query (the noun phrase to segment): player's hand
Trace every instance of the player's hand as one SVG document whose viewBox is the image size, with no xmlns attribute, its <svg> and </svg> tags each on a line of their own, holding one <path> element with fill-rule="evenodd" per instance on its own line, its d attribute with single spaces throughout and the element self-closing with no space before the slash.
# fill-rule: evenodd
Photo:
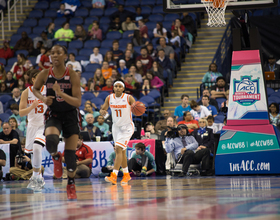
<svg viewBox="0 0 280 220">
<path fill-rule="evenodd" d="M 101 110 L 99 111 L 100 115 L 105 116 L 107 113 L 107 111 L 105 110 Z"/>
<path fill-rule="evenodd" d="M 38 106 L 39 102 L 37 99 L 35 99 L 32 104 L 31 107 L 32 105 L 32 109 L 36 108 Z"/>
<path fill-rule="evenodd" d="M 56 93 L 57 95 L 60 91 L 61 93 L 61 90 L 60 85 L 56 82 L 58 81 L 56 81 L 52 88 Z"/>
<path fill-rule="evenodd" d="M 48 106 L 49 106 L 53 103 L 53 99 L 56 97 L 52 96 L 46 96 L 48 97 L 44 97 L 43 102 Z"/>
</svg>

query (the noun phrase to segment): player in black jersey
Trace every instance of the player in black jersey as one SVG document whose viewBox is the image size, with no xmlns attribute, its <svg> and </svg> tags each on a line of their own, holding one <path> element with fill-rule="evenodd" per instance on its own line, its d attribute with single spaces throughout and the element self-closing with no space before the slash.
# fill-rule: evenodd
<svg viewBox="0 0 280 220">
<path fill-rule="evenodd" d="M 76 170 L 76 157 L 75 153 L 78 140 L 78 135 L 80 131 L 80 126 L 81 120 L 78 108 L 81 104 L 81 99 L 80 80 L 77 73 L 65 67 L 65 61 L 67 58 L 67 50 L 64 46 L 56 45 L 51 48 L 51 58 L 53 66 L 49 69 L 44 70 L 39 73 L 34 86 L 34 95 L 46 104 L 48 107 L 45 113 L 45 126 L 46 148 L 53 158 L 54 166 L 54 173 L 57 178 L 62 177 L 62 157 L 60 152 L 57 152 L 57 148 L 59 141 L 59 136 L 62 130 L 65 143 L 65 152 L 64 154 L 68 177 L 67 194 L 68 200 L 73 200 L 77 199 L 74 178 Z M 45 84 L 47 89 L 46 98 L 41 94 L 40 89 Z"/>
</svg>

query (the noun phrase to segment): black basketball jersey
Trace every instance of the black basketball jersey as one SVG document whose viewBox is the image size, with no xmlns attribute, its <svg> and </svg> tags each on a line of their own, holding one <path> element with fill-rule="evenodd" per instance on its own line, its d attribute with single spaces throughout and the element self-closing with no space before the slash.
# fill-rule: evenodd
<svg viewBox="0 0 280 220">
<path fill-rule="evenodd" d="M 52 111 L 57 112 L 69 111 L 77 108 L 73 106 L 64 101 L 64 99 L 57 95 L 53 89 L 52 89 L 55 82 L 58 81 L 56 82 L 60 85 L 61 91 L 62 91 L 70 96 L 72 96 L 72 85 L 70 81 L 70 73 L 68 68 L 66 68 L 64 75 L 59 79 L 55 77 L 52 68 L 49 68 L 48 78 L 46 82 L 46 86 L 47 90 L 46 95 L 49 96 L 55 96 L 55 97 L 51 106 L 48 107 L 52 110 Z"/>
</svg>

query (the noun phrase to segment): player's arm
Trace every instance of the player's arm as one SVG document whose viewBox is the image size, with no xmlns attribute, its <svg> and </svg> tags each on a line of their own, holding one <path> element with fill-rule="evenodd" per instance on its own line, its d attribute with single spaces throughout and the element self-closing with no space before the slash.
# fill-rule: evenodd
<svg viewBox="0 0 280 220">
<path fill-rule="evenodd" d="M 55 98 L 54 96 L 50 96 L 44 97 L 41 93 L 41 91 L 40 91 L 42 87 L 45 83 L 47 79 L 48 75 L 48 69 L 44 70 L 42 70 L 38 75 L 36 79 L 35 84 L 33 86 L 33 93 L 39 100 L 43 101 L 46 105 L 50 106 L 52 103 L 54 98 Z"/>
<path fill-rule="evenodd" d="M 38 105 L 38 100 L 35 100 L 32 104 L 31 106 L 27 107 L 28 95 L 28 89 L 30 88 L 28 88 L 24 90 L 21 96 L 19 108 L 19 115 L 22 117 L 28 115 L 31 111 L 33 109 L 37 107 Z"/>
<path fill-rule="evenodd" d="M 103 105 L 102 105 L 100 110 L 99 113 L 103 116 L 105 116 L 107 113 L 107 111 L 109 107 L 109 96 L 107 96 L 105 100 Z"/>
<path fill-rule="evenodd" d="M 71 96 L 67 94 L 62 91 L 56 80 L 55 84 L 53 86 L 53 90 L 55 91 L 57 95 L 64 99 L 64 101 L 73 106 L 78 108 L 81 104 L 81 93 L 80 84 L 80 80 L 77 73 L 72 70 L 68 70 L 70 71 L 70 79 L 72 83 L 72 96 Z"/>
<path fill-rule="evenodd" d="M 129 98 L 129 104 L 132 105 L 135 103 L 135 98 L 134 100 L 133 96 L 130 95 Z"/>
</svg>

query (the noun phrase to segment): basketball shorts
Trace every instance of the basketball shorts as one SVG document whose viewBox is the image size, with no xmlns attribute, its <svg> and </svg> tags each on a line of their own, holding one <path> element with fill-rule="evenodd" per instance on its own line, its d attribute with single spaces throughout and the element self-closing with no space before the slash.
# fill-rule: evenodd
<svg viewBox="0 0 280 220">
<path fill-rule="evenodd" d="M 56 127 L 59 131 L 60 133 L 62 130 L 62 134 L 64 138 L 68 138 L 73 135 L 75 134 L 79 135 L 81 128 L 81 121 L 82 123 L 80 112 L 79 114 L 79 109 L 74 109 L 69 111 L 59 112 L 54 112 L 49 109 L 51 108 L 48 108 L 45 113 L 45 129 L 48 127 Z"/>
<path fill-rule="evenodd" d="M 130 139 L 134 132 L 134 124 L 132 123 L 127 125 L 121 126 L 117 126 L 113 124 L 112 127 L 112 131 L 113 139 L 115 143 L 115 145 L 117 145 L 123 148 L 123 150 L 126 150 L 127 146 L 128 143 Z"/>
<path fill-rule="evenodd" d="M 35 141 L 40 143 L 42 146 L 43 148 L 45 145 L 45 136 L 43 135 L 44 131 L 44 125 L 37 127 L 32 125 L 28 125 L 27 128 L 26 139 L 25 148 L 25 152 L 28 153 L 33 153 L 33 145 Z"/>
</svg>

